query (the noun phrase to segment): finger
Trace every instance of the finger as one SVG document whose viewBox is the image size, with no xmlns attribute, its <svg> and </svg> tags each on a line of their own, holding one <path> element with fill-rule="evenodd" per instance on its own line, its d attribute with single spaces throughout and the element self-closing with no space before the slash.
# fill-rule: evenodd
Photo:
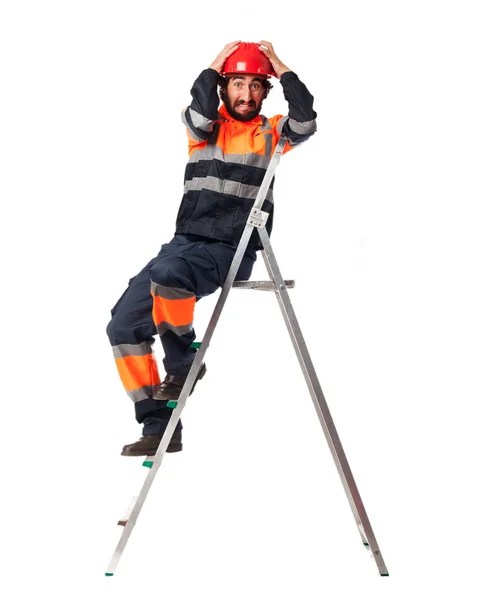
<svg viewBox="0 0 479 600">
<path fill-rule="evenodd" d="M 260 47 L 260 50 L 270 59 L 271 59 L 276 56 L 274 51 L 265 47 Z"/>
<path fill-rule="evenodd" d="M 231 55 L 239 46 L 238 43 L 237 45 L 232 47 L 229 51 L 225 52 L 225 56 L 227 57 Z"/>
<path fill-rule="evenodd" d="M 228 56 L 238 48 L 240 42 L 233 42 L 224 47 L 223 52 L 222 50 L 221 55 L 226 57 Z"/>
</svg>

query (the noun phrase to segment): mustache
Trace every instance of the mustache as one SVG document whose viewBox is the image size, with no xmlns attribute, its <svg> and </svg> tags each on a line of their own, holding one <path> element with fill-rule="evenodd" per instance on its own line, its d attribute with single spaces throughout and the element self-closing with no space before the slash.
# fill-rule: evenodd
<svg viewBox="0 0 479 600">
<path fill-rule="evenodd" d="M 235 103 L 235 106 L 238 106 L 246 104 L 246 105 L 251 107 L 254 108 L 256 107 L 256 102 L 253 100 L 252 100 L 247 103 L 244 101 L 243 101 L 240 100 Z"/>
</svg>

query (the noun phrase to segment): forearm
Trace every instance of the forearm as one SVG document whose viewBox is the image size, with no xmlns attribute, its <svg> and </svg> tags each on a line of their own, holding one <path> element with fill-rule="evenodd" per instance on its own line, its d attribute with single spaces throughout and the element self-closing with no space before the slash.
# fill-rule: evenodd
<svg viewBox="0 0 479 600">
<path fill-rule="evenodd" d="M 286 71 L 281 77 L 280 82 L 283 88 L 284 96 L 288 104 L 288 117 L 283 120 L 283 133 L 295 144 L 301 143 L 315 133 L 316 129 L 316 120 L 317 114 L 314 110 L 313 106 L 314 98 L 305 85 L 293 71 Z"/>
<path fill-rule="evenodd" d="M 217 117 L 217 112 L 219 104 L 219 99 L 217 90 L 218 82 L 218 73 L 213 69 L 209 68 L 204 70 L 195 81 L 191 90 L 192 100 L 190 106 L 193 110 L 210 120 L 215 120 Z"/>
<path fill-rule="evenodd" d="M 219 103 L 219 99 L 217 90 L 218 80 L 218 73 L 213 69 L 209 68 L 204 70 L 195 81 L 191 90 L 192 99 L 190 105 L 183 111 L 182 116 L 183 121 L 195 138 L 206 139 L 213 129 L 215 119 L 217 118 L 217 112 Z"/>
<path fill-rule="evenodd" d="M 289 107 L 288 116 L 293 119 L 299 122 L 305 122 L 314 120 L 317 116 L 313 108 L 314 97 L 310 93 L 305 84 L 301 82 L 297 75 L 291 71 L 287 71 L 281 77 L 280 82 L 283 88 L 284 95 Z"/>
</svg>

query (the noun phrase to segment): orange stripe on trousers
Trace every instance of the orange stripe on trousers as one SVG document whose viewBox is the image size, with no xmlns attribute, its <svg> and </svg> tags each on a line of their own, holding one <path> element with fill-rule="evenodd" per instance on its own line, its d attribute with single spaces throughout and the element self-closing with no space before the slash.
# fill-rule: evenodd
<svg viewBox="0 0 479 600">
<path fill-rule="evenodd" d="M 153 310 L 152 308 L 153 319 L 156 326 L 165 321 L 175 327 L 180 326 L 188 325 L 193 322 L 193 317 L 196 300 L 195 296 L 184 299 L 166 299 L 159 296 L 153 296 Z"/>
<path fill-rule="evenodd" d="M 140 356 L 128 356 L 115 359 L 119 374 L 122 382 L 126 390 L 131 391 L 146 386 L 154 386 L 160 383 L 160 379 L 156 360 L 153 354 L 147 354 Z"/>
</svg>

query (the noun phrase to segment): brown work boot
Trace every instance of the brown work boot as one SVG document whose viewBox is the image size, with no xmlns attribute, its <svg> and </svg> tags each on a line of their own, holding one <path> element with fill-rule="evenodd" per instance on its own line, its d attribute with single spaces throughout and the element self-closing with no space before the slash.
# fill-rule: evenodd
<svg viewBox="0 0 479 600">
<path fill-rule="evenodd" d="M 177 400 L 179 397 L 187 378 L 188 373 L 184 375 L 166 375 L 165 379 L 153 393 L 153 400 Z M 198 380 L 203 378 L 203 377 L 206 372 L 206 367 L 204 363 L 202 363 L 195 381 L 190 392 L 190 396 L 192 394 Z"/>
<path fill-rule="evenodd" d="M 121 455 L 126 456 L 151 456 L 155 454 L 161 441 L 163 434 L 148 434 L 143 436 L 135 443 L 124 446 Z M 167 453 L 182 451 L 182 434 L 181 430 L 174 431 L 174 433 L 166 450 Z"/>
</svg>

